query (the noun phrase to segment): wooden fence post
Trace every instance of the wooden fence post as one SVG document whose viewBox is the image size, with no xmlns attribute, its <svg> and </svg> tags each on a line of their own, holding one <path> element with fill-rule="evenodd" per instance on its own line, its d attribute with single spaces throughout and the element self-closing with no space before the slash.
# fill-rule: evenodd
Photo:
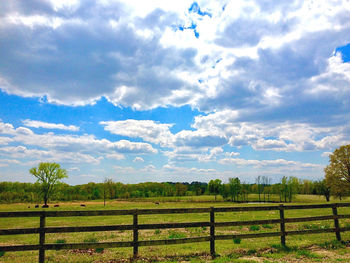
<svg viewBox="0 0 350 263">
<path fill-rule="evenodd" d="M 136 208 L 133 215 L 133 257 L 134 259 L 137 258 L 138 254 L 138 211 Z"/>
<path fill-rule="evenodd" d="M 45 229 L 44 231 L 45 225 L 45 213 L 44 211 L 40 217 L 40 226 L 39 243 L 40 247 L 39 252 L 39 263 L 44 263 L 45 259 L 45 251 L 44 247 L 45 241 Z"/>
<path fill-rule="evenodd" d="M 285 224 L 284 207 L 282 203 L 279 207 L 280 217 L 281 222 L 280 224 L 281 238 L 281 242 L 282 246 L 285 246 L 286 245 L 285 236 L 286 236 L 285 229 Z"/>
<path fill-rule="evenodd" d="M 341 237 L 339 223 L 337 208 L 337 204 L 335 202 L 332 207 L 333 214 L 334 218 L 334 225 L 335 229 L 336 237 L 338 241 L 341 241 Z"/>
<path fill-rule="evenodd" d="M 212 258 L 215 258 L 216 254 L 215 253 L 215 216 L 214 207 L 211 207 L 210 214 L 210 253 Z"/>
</svg>

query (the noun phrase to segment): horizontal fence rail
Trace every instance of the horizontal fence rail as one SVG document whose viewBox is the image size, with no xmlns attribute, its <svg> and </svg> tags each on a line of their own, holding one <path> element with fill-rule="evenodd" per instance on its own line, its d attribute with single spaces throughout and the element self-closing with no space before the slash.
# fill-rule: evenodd
<svg viewBox="0 0 350 263">
<path fill-rule="evenodd" d="M 350 218 L 350 214 L 346 215 L 338 215 L 337 207 L 350 207 L 350 203 L 335 203 L 331 204 L 294 205 L 262 206 L 234 207 L 187 208 L 165 209 L 149 209 L 115 210 L 77 211 L 34 211 L 0 212 L 0 218 L 27 217 L 40 217 L 40 228 L 34 228 L 0 229 L 0 235 L 39 234 L 39 244 L 35 245 L 22 245 L 0 246 L 0 251 L 20 251 L 39 250 L 39 263 L 45 262 L 45 250 L 75 249 L 133 247 L 133 255 L 135 259 L 138 255 L 138 248 L 141 246 L 153 246 L 177 244 L 204 242 L 210 242 L 210 254 L 215 258 L 215 240 L 245 239 L 248 238 L 280 237 L 282 245 L 286 245 L 286 236 L 325 233 L 335 233 L 337 241 L 341 241 L 341 232 L 350 231 L 350 227 L 340 227 L 339 219 L 343 219 Z M 133 230 L 133 241 L 82 243 L 49 244 L 45 242 L 45 235 L 49 233 L 97 232 L 98 231 L 113 231 L 117 230 Z M 45 226 L 46 218 L 51 217 L 106 216 L 118 216 L 121 215 L 132 215 L 134 224 L 122 225 L 89 226 L 49 227 Z M 139 240 L 138 235 L 140 230 L 183 228 L 188 228 L 191 227 L 210 227 L 210 235 L 202 237 L 156 240 Z M 209 213 L 210 219 L 208 222 L 163 223 L 151 224 L 138 224 L 138 215 L 171 214 L 185 214 L 187 213 Z M 247 211 L 279 211 L 280 218 L 276 219 L 270 219 L 245 221 L 215 222 L 215 213 L 238 212 L 245 212 Z M 281 229 L 277 232 L 272 232 L 243 234 L 217 235 L 215 233 L 216 227 L 262 225 L 264 224 L 279 224 Z M 290 223 L 314 221 L 320 221 L 323 220 L 334 220 L 334 228 L 297 230 L 286 231 L 286 224 Z M 332 215 L 304 217 L 296 218 L 285 218 L 284 210 L 305 209 L 319 209 L 322 208 L 332 208 Z"/>
</svg>

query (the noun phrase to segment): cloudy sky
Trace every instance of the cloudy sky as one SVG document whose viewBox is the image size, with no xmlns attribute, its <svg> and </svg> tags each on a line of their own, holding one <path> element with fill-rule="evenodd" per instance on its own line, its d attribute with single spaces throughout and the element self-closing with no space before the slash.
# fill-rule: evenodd
<svg viewBox="0 0 350 263">
<path fill-rule="evenodd" d="M 100 182 L 107 178 L 126 183 L 150 181 L 207 181 L 218 178 L 226 182 L 229 177 L 237 177 L 246 182 L 253 182 L 255 177 L 261 175 L 269 176 L 276 183 L 283 175 L 309 179 L 320 179 L 328 162 L 328 154 L 341 145 L 350 144 L 350 2 L 325 0 L 285 1 L 248 0 L 220 1 L 152 0 L 148 1 L 86 0 L 13 0 L 0 2 L 0 181 L 34 182 L 27 170 L 42 161 L 59 162 L 69 173 L 68 184 L 79 184 L 91 181 Z"/>
</svg>

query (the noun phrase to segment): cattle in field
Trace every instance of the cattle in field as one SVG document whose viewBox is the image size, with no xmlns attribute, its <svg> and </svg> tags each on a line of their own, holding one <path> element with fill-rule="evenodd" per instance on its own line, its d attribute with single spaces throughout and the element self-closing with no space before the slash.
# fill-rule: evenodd
<svg viewBox="0 0 350 263">
<path fill-rule="evenodd" d="M 159 202 L 155 202 L 155 205 L 159 205 Z"/>
<path fill-rule="evenodd" d="M 59 205 L 57 204 L 55 205 L 53 206 L 55 207 L 59 207 Z"/>
<path fill-rule="evenodd" d="M 39 205 L 35 205 L 35 208 L 39 208 Z"/>
<path fill-rule="evenodd" d="M 86 205 L 84 204 L 79 205 L 82 207 L 86 207 Z"/>
<path fill-rule="evenodd" d="M 49 208 L 49 205 L 45 204 L 47 205 L 43 204 L 45 205 L 42 205 L 42 208 Z"/>
</svg>

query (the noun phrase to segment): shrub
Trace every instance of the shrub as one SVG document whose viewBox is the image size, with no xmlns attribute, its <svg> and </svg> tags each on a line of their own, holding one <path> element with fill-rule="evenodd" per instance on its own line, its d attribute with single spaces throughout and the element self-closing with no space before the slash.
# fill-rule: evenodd
<svg viewBox="0 0 350 263">
<path fill-rule="evenodd" d="M 240 244 L 241 243 L 241 239 L 239 238 L 234 238 L 233 240 L 234 244 Z"/>
<path fill-rule="evenodd" d="M 4 256 L 5 255 L 5 251 L 0 251 L 0 257 Z"/>
<path fill-rule="evenodd" d="M 154 233 L 154 234 L 159 235 L 161 233 L 160 229 L 156 229 Z"/>
</svg>

